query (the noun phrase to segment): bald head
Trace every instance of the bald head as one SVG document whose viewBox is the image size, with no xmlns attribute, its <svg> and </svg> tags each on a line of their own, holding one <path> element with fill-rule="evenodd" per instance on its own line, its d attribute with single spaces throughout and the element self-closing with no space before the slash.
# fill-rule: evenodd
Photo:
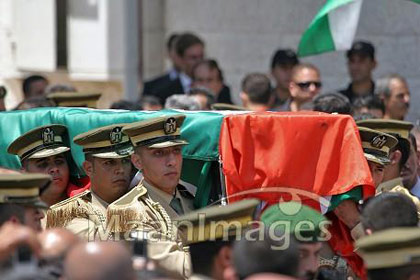
<svg viewBox="0 0 420 280">
<path fill-rule="evenodd" d="M 58 257 L 65 256 L 70 249 L 74 246 L 81 241 L 76 235 L 69 231 L 63 228 L 55 228 L 49 229 L 44 231 L 39 234 L 38 238 L 42 246 L 42 250 L 41 254 L 43 258 L 54 258 Z"/>
<path fill-rule="evenodd" d="M 65 274 L 65 279 L 70 280 L 80 280 L 84 279 L 97 280 L 120 279 L 122 280 L 135 279 L 135 275 L 132 264 L 131 256 L 128 250 L 124 246 L 119 243 L 113 242 L 90 242 L 88 243 L 80 243 L 72 248 L 66 258 L 64 266 Z"/>
</svg>

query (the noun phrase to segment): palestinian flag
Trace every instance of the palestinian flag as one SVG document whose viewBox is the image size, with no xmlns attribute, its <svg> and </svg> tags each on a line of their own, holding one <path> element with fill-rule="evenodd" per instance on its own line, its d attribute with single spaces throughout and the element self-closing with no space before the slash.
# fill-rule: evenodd
<svg viewBox="0 0 420 280">
<path fill-rule="evenodd" d="M 353 251 L 352 239 L 348 228 L 335 217 L 332 211 L 340 202 L 346 199 L 358 200 L 374 195 L 375 191 L 367 162 L 364 157 L 358 131 L 355 123 L 351 116 L 320 113 L 316 112 L 289 113 L 257 113 L 227 116 L 223 122 L 220 138 L 220 153 L 223 164 L 223 169 L 226 179 L 226 189 L 228 200 L 232 202 L 246 198 L 259 198 L 271 204 L 289 200 L 299 201 L 331 216 L 333 224 L 331 231 L 333 235 L 329 243 L 335 252 L 347 259 L 352 268 L 359 276 L 364 277 L 365 273 L 362 260 Z"/>
<path fill-rule="evenodd" d="M 298 49 L 298 56 L 307 56 L 337 50 L 345 50 L 350 49 L 352 43 L 355 35 L 359 19 L 362 4 L 362 0 L 327 0 L 310 24 L 308 28 L 302 36 Z"/>
</svg>

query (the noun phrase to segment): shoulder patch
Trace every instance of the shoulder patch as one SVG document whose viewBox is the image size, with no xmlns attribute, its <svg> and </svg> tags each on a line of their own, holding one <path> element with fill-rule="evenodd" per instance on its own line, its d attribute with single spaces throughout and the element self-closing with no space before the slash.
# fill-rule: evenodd
<svg viewBox="0 0 420 280">
<path fill-rule="evenodd" d="M 71 202 L 80 198 L 84 198 L 86 196 L 90 194 L 90 190 L 85 190 L 85 191 L 74 196 L 66 199 L 51 206 L 50 205 L 50 209 L 55 209 L 63 206 Z M 90 200 L 90 197 L 86 197 L 86 198 Z"/>
</svg>

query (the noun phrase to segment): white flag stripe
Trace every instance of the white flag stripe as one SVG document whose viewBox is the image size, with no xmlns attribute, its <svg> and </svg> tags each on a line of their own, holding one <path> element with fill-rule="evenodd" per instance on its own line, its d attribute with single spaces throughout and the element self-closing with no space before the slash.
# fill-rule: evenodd
<svg viewBox="0 0 420 280">
<path fill-rule="evenodd" d="M 330 30 L 332 35 L 336 50 L 345 50 L 350 49 L 355 35 L 359 19 L 362 4 L 362 0 L 355 0 L 354 2 L 344 5 L 330 12 L 328 15 Z"/>
</svg>

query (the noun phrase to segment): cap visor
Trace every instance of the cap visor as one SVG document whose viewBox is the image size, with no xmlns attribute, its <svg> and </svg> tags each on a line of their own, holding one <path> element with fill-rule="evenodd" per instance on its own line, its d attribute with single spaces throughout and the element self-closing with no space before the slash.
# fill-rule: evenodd
<svg viewBox="0 0 420 280">
<path fill-rule="evenodd" d="M 37 152 L 27 157 L 28 159 L 35 158 L 33 159 L 39 158 L 43 158 L 48 157 L 66 152 L 70 150 L 70 148 L 65 146 L 59 146 L 61 147 L 57 147 L 49 149 L 44 149 Z"/>
<path fill-rule="evenodd" d="M 98 158 L 124 158 L 132 155 L 133 154 L 133 150 L 129 151 L 131 152 L 119 153 L 115 152 L 109 152 L 93 154 L 91 155 Z"/>
<path fill-rule="evenodd" d="M 46 203 L 39 199 L 37 199 L 32 202 L 24 203 L 25 206 L 30 207 L 38 208 L 43 209 L 49 209 L 49 207 Z"/>
<path fill-rule="evenodd" d="M 167 141 L 160 143 L 153 144 L 147 147 L 150 148 L 165 148 L 174 146 L 185 145 L 190 144 L 187 141 L 183 140 L 179 139 L 181 140 L 175 140 Z"/>
<path fill-rule="evenodd" d="M 379 156 L 366 153 L 364 153 L 365 156 L 367 160 L 381 165 L 386 165 L 390 163 L 390 161 L 389 159 L 385 157 L 381 157 Z"/>
</svg>

